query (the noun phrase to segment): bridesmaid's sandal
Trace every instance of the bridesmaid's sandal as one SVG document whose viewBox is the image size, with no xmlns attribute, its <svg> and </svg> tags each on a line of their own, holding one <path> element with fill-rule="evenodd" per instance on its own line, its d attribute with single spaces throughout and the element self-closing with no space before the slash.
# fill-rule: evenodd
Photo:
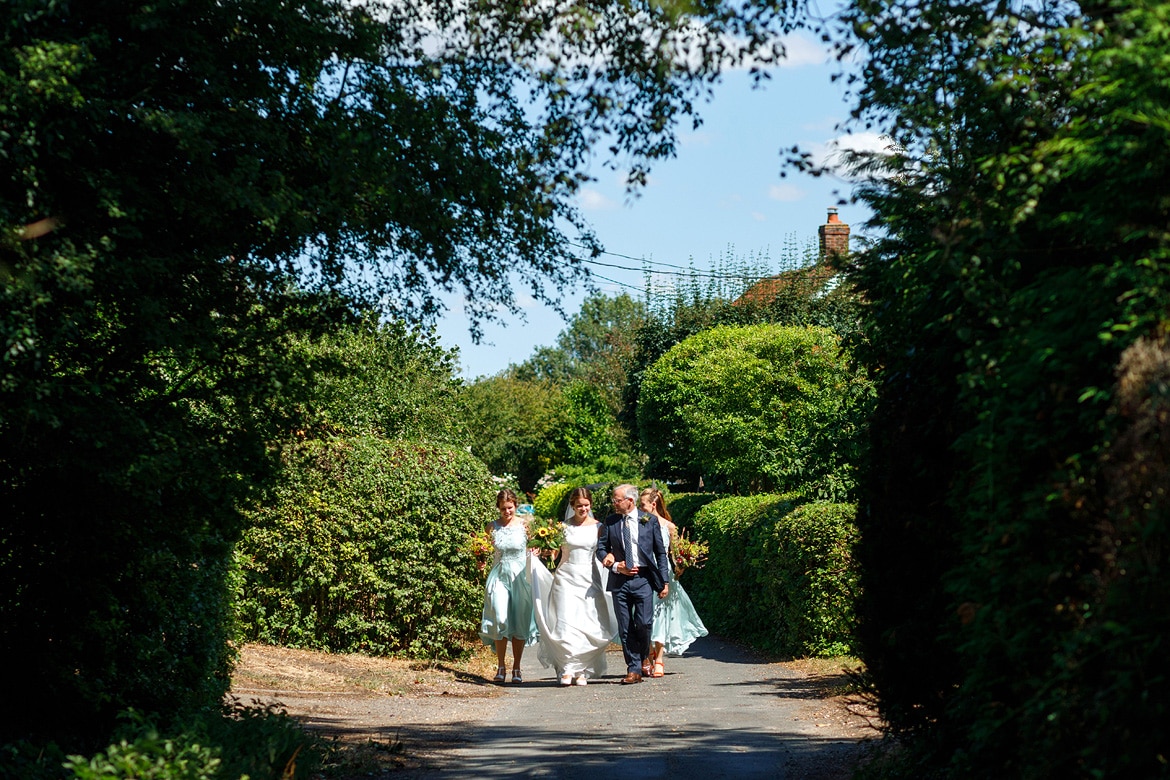
<svg viewBox="0 0 1170 780">
<path fill-rule="evenodd" d="M 521 669 L 512 669 L 512 678 L 511 680 L 514 684 L 523 682 L 521 673 Z"/>
<path fill-rule="evenodd" d="M 665 676 L 664 668 L 664 664 L 661 662 L 655 662 L 653 665 L 653 671 L 652 676 L 655 678 L 660 678 Z"/>
<path fill-rule="evenodd" d="M 498 669 L 493 681 L 498 683 L 502 683 L 506 681 L 506 667 L 500 666 Z"/>
</svg>

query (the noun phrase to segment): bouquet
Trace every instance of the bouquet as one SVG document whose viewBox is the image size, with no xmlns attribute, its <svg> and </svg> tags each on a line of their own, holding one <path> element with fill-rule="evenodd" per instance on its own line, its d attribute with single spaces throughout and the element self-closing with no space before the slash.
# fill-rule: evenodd
<svg viewBox="0 0 1170 780">
<path fill-rule="evenodd" d="M 687 536 L 685 531 L 680 531 L 674 545 L 675 571 L 676 577 L 681 577 L 682 573 L 691 568 L 702 568 L 706 561 L 709 550 L 708 544 L 704 542 L 693 541 Z"/>
<path fill-rule="evenodd" d="M 559 550 L 564 540 L 563 526 L 560 521 L 554 519 L 534 517 L 528 525 L 528 548 L 536 550 L 549 569 L 555 569 L 555 562 L 551 554 L 547 556 L 543 553 Z"/>
<path fill-rule="evenodd" d="M 481 575 L 487 570 L 489 562 L 493 559 L 494 551 L 492 537 L 486 529 L 482 529 L 468 537 L 463 548 L 475 560 Z"/>
</svg>

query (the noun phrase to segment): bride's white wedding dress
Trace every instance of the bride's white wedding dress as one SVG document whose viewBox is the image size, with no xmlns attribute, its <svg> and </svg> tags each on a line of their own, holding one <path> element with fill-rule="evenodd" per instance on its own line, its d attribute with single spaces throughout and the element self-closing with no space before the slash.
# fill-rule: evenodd
<svg viewBox="0 0 1170 780">
<path fill-rule="evenodd" d="M 606 671 L 606 648 L 617 635 L 617 623 L 611 601 L 605 589 L 608 573 L 596 558 L 598 524 L 576 525 L 566 522 L 559 564 L 554 575 L 538 562 L 529 562 L 536 621 L 539 629 L 538 659 L 546 667 L 554 667 L 558 675 L 597 677 Z"/>
</svg>

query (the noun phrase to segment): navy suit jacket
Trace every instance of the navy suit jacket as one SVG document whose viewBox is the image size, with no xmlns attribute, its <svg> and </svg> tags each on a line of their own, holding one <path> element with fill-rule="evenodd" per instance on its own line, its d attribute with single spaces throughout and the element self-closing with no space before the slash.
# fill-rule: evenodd
<svg viewBox="0 0 1170 780">
<path fill-rule="evenodd" d="M 663 543 L 660 525 L 656 516 L 638 509 L 638 537 L 636 542 L 639 559 L 639 574 L 646 577 L 655 593 L 661 592 L 669 580 L 669 558 Z M 599 527 L 597 558 L 602 561 L 611 551 L 617 561 L 625 560 L 625 550 L 621 525 L 625 516 L 617 513 L 608 516 Z M 611 568 L 607 590 L 615 591 L 632 578 Z"/>
</svg>

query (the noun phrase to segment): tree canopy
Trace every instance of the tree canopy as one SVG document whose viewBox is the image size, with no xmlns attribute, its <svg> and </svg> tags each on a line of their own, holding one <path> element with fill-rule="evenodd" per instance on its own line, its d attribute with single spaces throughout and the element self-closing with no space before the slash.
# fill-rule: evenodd
<svg viewBox="0 0 1170 780">
<path fill-rule="evenodd" d="M 858 509 L 866 601 L 861 613 L 863 656 L 883 713 L 895 733 L 910 740 L 888 776 L 986 777 L 1023 776 L 1111 777 L 1167 776 L 1161 724 L 1170 706 L 1170 691 L 1154 649 L 1166 643 L 1167 510 L 1165 457 L 1168 281 L 1167 113 L 1166 6 L 1153 3 L 926 3 L 867 2 L 853 3 L 843 17 L 868 55 L 857 88 L 859 117 L 889 132 L 894 154 L 868 162 L 879 176 L 863 189 L 879 239 L 851 274 L 867 301 L 862 358 L 881 373 L 870 460 Z"/>
<path fill-rule="evenodd" d="M 749 14 L 733 2 L 703 4 L 365 2 L 345 0 L 182 0 L 166 2 L 12 0 L 0 6 L 0 464 L 4 553 L 0 558 L 0 630 L 25 671 L 11 693 L 35 705 L 14 728 L 101 731 L 125 705 L 163 712 L 219 701 L 227 678 L 226 566 L 246 507 L 271 483 L 273 442 L 311 400 L 312 373 L 296 343 L 368 307 L 415 322 L 437 315 L 442 292 L 459 293 L 476 322 L 511 301 L 517 283 L 550 300 L 581 275 L 576 246 L 597 247 L 572 203 L 595 145 L 605 144 L 636 186 L 652 163 L 674 153 L 674 131 L 722 65 L 751 53 L 763 62 L 778 48 L 772 36 L 786 24 L 782 5 Z"/>
</svg>

